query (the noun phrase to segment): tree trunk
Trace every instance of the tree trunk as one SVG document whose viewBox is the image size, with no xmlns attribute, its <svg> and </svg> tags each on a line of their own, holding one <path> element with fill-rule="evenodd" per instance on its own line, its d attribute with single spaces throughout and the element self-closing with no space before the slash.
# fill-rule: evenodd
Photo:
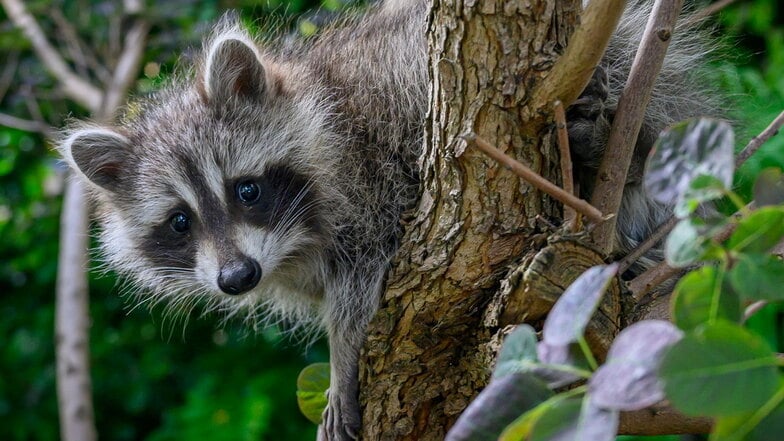
<svg viewBox="0 0 784 441">
<path fill-rule="evenodd" d="M 431 111 L 427 118 L 422 175 L 422 196 L 390 272 L 382 308 L 371 325 L 360 368 L 360 386 L 363 409 L 363 440 L 442 440 L 453 421 L 487 382 L 505 324 L 538 319 L 524 314 L 528 309 L 515 306 L 510 314 L 505 307 L 533 268 L 552 269 L 557 262 L 542 263 L 551 254 L 539 252 L 547 243 L 535 217 L 560 218 L 561 206 L 470 146 L 464 137 L 475 133 L 554 182 L 558 182 L 558 160 L 550 109 L 531 108 L 531 95 L 564 46 L 579 16 L 579 0 L 556 0 L 460 2 L 434 0 L 429 26 L 431 89 Z M 565 264 L 573 272 L 594 263 Z M 601 260 L 598 253 L 587 252 L 588 260 Z M 578 258 L 584 254 L 578 246 Z"/>
<path fill-rule="evenodd" d="M 61 439 L 65 441 L 95 441 L 97 437 L 94 419 L 89 357 L 89 312 L 88 283 L 86 271 L 88 264 L 87 252 L 88 246 L 88 206 L 81 182 L 69 179 L 64 197 L 61 221 L 61 237 L 56 296 L 56 314 L 55 327 L 57 362 L 57 389 Z"/>
</svg>

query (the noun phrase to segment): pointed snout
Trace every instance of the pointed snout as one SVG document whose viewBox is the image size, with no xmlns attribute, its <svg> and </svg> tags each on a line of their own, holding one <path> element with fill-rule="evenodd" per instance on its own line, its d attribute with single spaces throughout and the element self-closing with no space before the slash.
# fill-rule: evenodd
<svg viewBox="0 0 784 441">
<path fill-rule="evenodd" d="M 254 259 L 245 256 L 228 262 L 223 265 L 218 278 L 218 286 L 224 293 L 232 295 L 238 295 L 253 289 L 258 283 L 262 274 L 259 264 Z"/>
</svg>

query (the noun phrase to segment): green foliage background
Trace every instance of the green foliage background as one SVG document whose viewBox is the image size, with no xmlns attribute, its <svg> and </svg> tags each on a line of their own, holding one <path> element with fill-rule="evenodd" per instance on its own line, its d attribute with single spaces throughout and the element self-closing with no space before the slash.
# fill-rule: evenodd
<svg viewBox="0 0 784 441">
<path fill-rule="evenodd" d="M 305 349 L 273 329 L 250 335 L 233 324 L 222 330 L 210 318 L 191 317 L 187 325 L 166 321 L 157 311 L 130 310 L 113 276 L 91 278 L 91 360 L 98 432 L 103 440 L 217 440 L 314 439 L 315 429 L 296 409 L 295 384 L 298 371 L 308 363 L 327 360 L 324 344 Z M 64 171 L 42 135 L 0 126 L 0 333 L 4 343 L 0 348 L 0 440 L 58 440 L 53 342 L 54 284 L 57 262 L 59 209 Z M 784 107 L 784 7 L 776 0 L 740 1 L 719 16 L 719 34 L 727 43 L 721 50 L 721 60 L 709 68 L 717 90 L 732 96 L 731 113 L 737 124 L 741 145 L 767 125 Z M 237 0 L 179 0 L 148 3 L 153 28 L 144 61 L 147 68 L 137 83 L 136 94 L 151 91 L 173 71 L 180 52 L 187 58 L 211 24 L 227 9 L 239 9 L 246 20 L 264 30 L 270 22 L 307 35 L 316 29 L 324 16 L 308 11 L 319 4 L 318 0 L 267 1 Z M 60 127 L 67 116 L 84 117 L 84 111 L 62 98 L 30 49 L 29 44 L 0 11 L 0 93 L 0 112 L 31 120 L 38 114 L 53 127 Z M 121 26 L 114 17 L 121 2 L 104 0 L 35 0 L 25 2 L 54 40 L 55 30 L 50 12 L 57 8 L 100 56 L 112 50 L 111 25 Z M 778 135 L 739 172 L 738 187 L 746 192 L 761 167 L 784 165 L 784 138 Z M 783 308 L 773 304 L 754 317 L 750 326 L 765 337 L 772 346 L 784 351 Z M 342 0 L 322 0 L 321 6 L 332 11 L 342 6 Z M 31 107 L 31 94 L 40 98 Z M 10 78 L 4 75 L 13 66 Z"/>
</svg>

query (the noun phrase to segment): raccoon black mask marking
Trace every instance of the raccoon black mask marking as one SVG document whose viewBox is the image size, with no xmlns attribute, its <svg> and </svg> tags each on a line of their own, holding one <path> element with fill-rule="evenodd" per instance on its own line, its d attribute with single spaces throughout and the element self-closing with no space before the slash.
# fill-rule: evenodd
<svg viewBox="0 0 784 441">
<path fill-rule="evenodd" d="M 281 318 L 307 328 L 326 328 L 330 342 L 332 371 L 329 403 L 321 436 L 336 440 L 352 439 L 358 431 L 357 359 L 367 324 L 377 308 L 384 275 L 399 238 L 399 214 L 417 198 L 417 162 L 423 137 L 422 123 L 427 104 L 426 2 L 412 0 L 402 7 L 386 6 L 372 11 L 302 46 L 262 47 L 230 19 L 223 21 L 204 45 L 203 57 L 192 75 L 177 79 L 153 96 L 132 104 L 131 111 L 116 125 L 79 124 L 70 128 L 60 146 L 61 153 L 97 200 L 101 247 L 107 263 L 141 289 L 140 297 L 184 309 L 203 304 L 208 309 L 246 318 L 254 324 Z M 570 136 L 580 172 L 591 175 L 600 156 L 617 100 L 650 9 L 637 7 L 627 10 L 597 74 L 578 104 L 570 110 Z M 713 108 L 685 74 L 704 51 L 698 33 L 675 38 L 643 126 L 638 147 L 643 157 L 656 133 L 668 124 Z M 630 249 L 667 215 L 666 210 L 647 199 L 638 185 L 629 185 L 619 217 L 618 249 Z"/>
</svg>

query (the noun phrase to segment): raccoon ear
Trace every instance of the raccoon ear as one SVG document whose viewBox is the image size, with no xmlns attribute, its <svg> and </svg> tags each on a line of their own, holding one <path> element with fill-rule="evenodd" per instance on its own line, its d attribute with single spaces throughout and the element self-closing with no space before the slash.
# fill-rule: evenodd
<svg viewBox="0 0 784 441">
<path fill-rule="evenodd" d="M 204 75 L 204 82 L 207 98 L 213 102 L 222 103 L 233 98 L 244 98 L 258 101 L 264 93 L 266 87 L 265 70 L 259 59 L 258 50 L 250 40 L 238 35 L 231 35 L 216 40 L 210 45 Z"/>
<path fill-rule="evenodd" d="M 73 133 L 58 147 L 61 153 L 71 166 L 80 172 L 90 181 L 108 191 L 115 192 L 119 190 L 119 180 L 122 169 L 128 166 L 128 161 L 131 157 L 131 143 L 126 137 L 112 130 L 96 128 L 83 129 Z"/>
</svg>

